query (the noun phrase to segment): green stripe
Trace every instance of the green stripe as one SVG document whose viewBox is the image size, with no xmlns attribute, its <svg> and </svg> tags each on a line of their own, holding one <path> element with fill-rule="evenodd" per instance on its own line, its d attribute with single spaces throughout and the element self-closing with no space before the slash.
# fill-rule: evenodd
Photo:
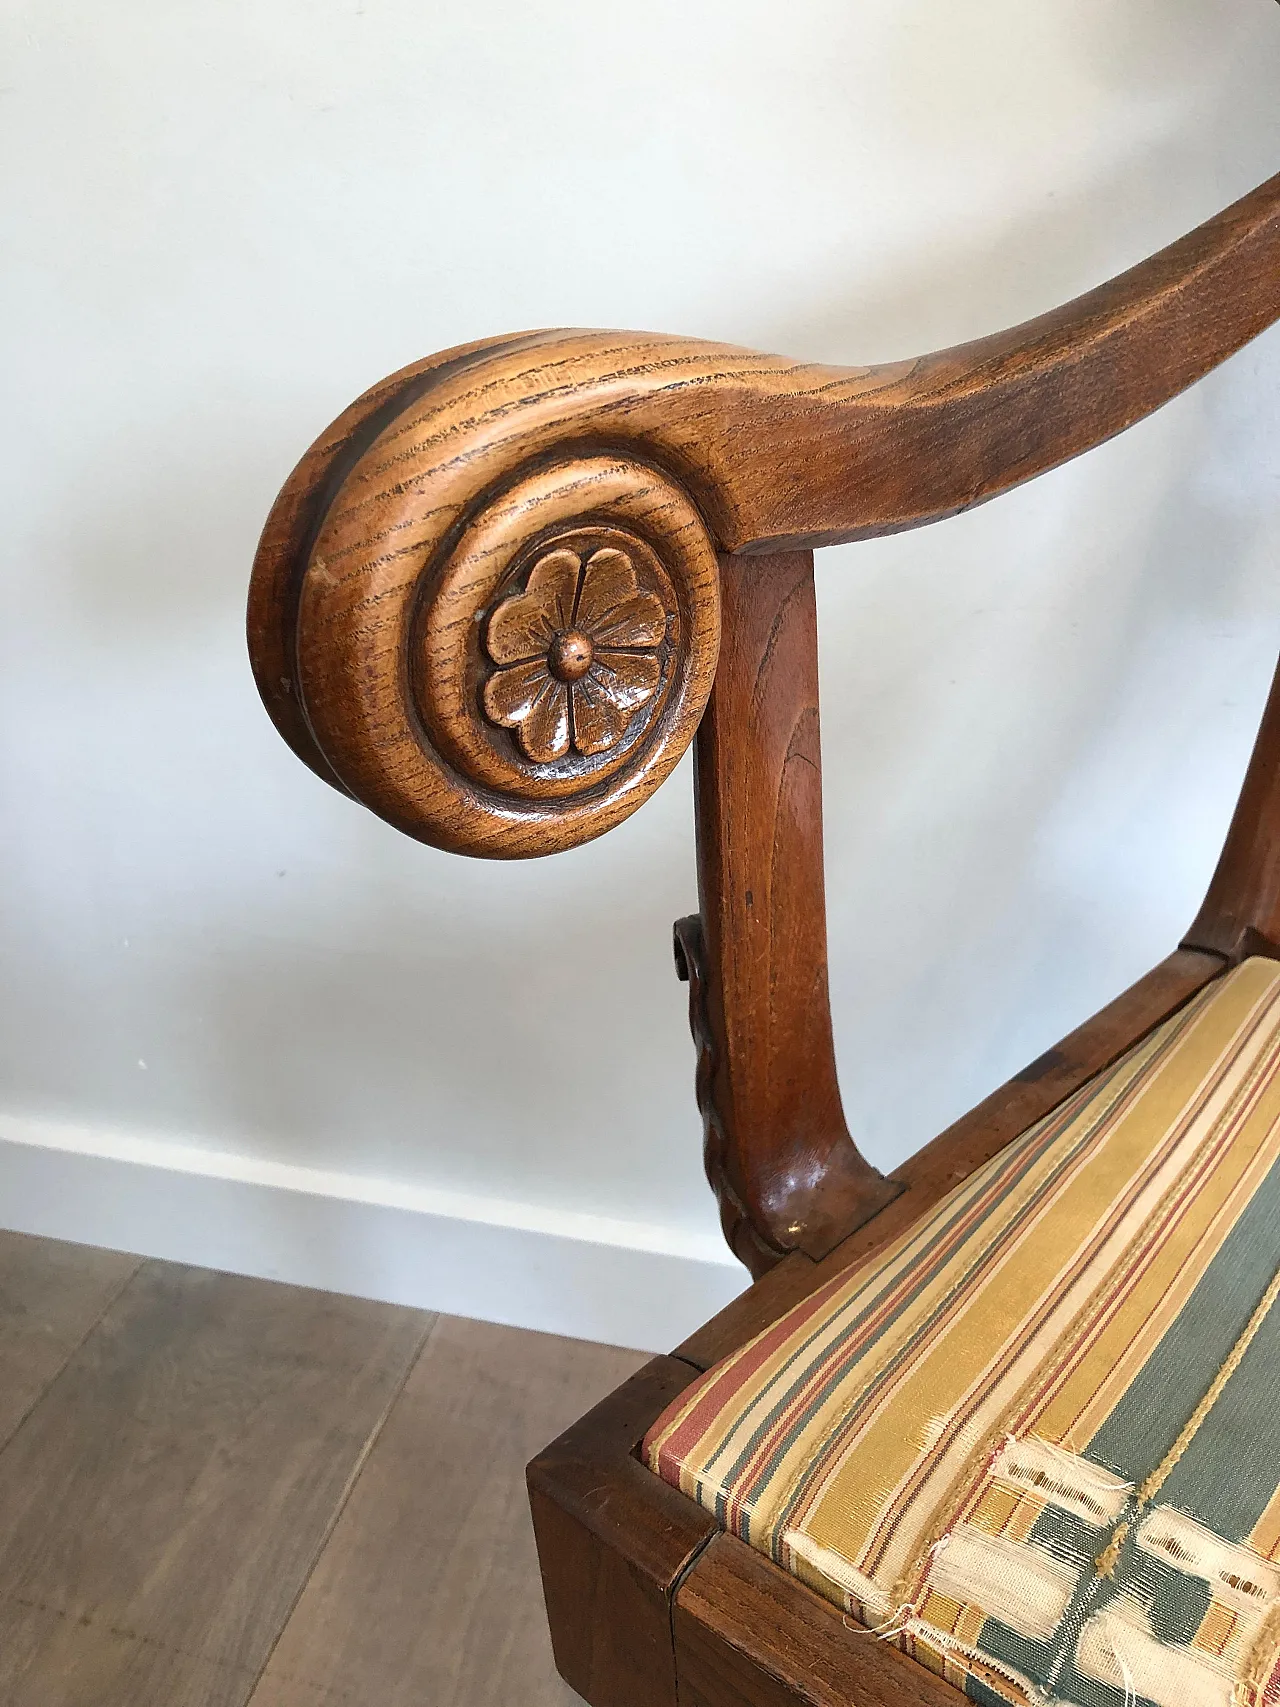
<svg viewBox="0 0 1280 1707">
<path fill-rule="evenodd" d="M 1159 1466 L 1244 1331 L 1280 1264 L 1280 1167 L 1272 1167 L 1235 1223 L 1181 1311 L 1091 1441 L 1083 1456 L 1139 1484 Z M 1228 1539 L 1241 1539 L 1254 1526 L 1276 1486 L 1277 1458 L 1273 1414 L 1280 1402 L 1280 1365 L 1275 1360 L 1280 1319 L 1273 1314 L 1190 1448 L 1161 1491 L 1160 1501 L 1187 1511 Z M 1210 1492 L 1211 1482 L 1234 1483 L 1238 1480 L 1231 1455 L 1246 1442 L 1233 1443 L 1232 1418 L 1251 1417 L 1250 1426 L 1259 1426 L 1271 1455 L 1270 1484 L 1264 1497 L 1257 1489 Z M 1195 1489 L 1198 1509 L 1182 1503 Z M 1223 1409 L 1229 1393 L 1232 1407 Z"/>
</svg>

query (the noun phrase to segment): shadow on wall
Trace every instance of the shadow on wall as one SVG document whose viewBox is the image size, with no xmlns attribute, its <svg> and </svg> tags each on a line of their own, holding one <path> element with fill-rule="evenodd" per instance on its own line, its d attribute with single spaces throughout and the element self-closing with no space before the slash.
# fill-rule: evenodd
<svg viewBox="0 0 1280 1707">
<path fill-rule="evenodd" d="M 601 843 L 537 866 L 478 866 L 412 846 L 310 777 L 275 739 L 254 699 L 239 628 L 254 532 L 299 443 L 297 415 L 245 377 L 209 376 L 206 392 L 153 438 L 138 427 L 85 471 L 52 549 L 61 580 L 37 602 L 8 683 L 4 741 L 24 814 L 0 865 L 15 910 L 6 926 L 14 985 L 0 1060 L 12 1104 L 299 1161 L 694 1228 L 714 1221 L 701 1184 L 683 996 L 670 971 L 669 921 L 694 903 L 688 765 L 639 816 Z M 1253 627 L 1245 618 L 1278 506 L 1265 464 L 1235 484 L 1215 443 L 1276 373 L 1276 339 L 1132 439 L 972 517 L 822 559 L 833 982 L 851 1114 L 882 1162 L 893 1162 L 1169 948 L 1208 872 L 1233 791 L 1215 775 L 1246 752 L 1280 622 L 1275 593 Z M 927 229 L 878 278 L 850 252 L 851 288 L 801 304 L 794 279 L 758 342 L 835 361 L 890 358 L 993 329 L 1052 306 L 1171 238 L 1261 177 L 1256 157 L 1280 70 L 1280 30 L 1270 8 L 1232 3 L 1120 7 L 1092 0 L 1059 43 L 1112 102 L 1134 109 L 1124 152 L 1074 151 L 1075 179 L 1011 213 Z M 1019 148 L 1015 122 L 1036 100 L 999 98 L 1028 19 L 1024 0 L 967 12 L 917 0 L 871 98 L 896 104 L 903 150 Z M 1131 893 L 1152 842 L 1187 831 L 1195 842 L 1138 906 Z M 832 99 L 851 99 L 836 53 L 813 72 Z M 35 731 L 21 713 L 37 673 L 52 714 Z M 1204 823 L 1189 827 L 1156 785 L 1185 789 Z M 1094 830 L 1129 838 L 1109 862 L 1094 852 Z M 1082 871 L 1103 889 L 1101 902 L 1076 897 Z M 1239 680 L 1239 706 L 1222 704 L 1223 674 Z M 1135 680 L 1151 726 L 1136 733 Z M 1114 768 L 1100 801 L 1086 786 Z M 937 1073 L 911 1071 L 936 1049 Z"/>
</svg>

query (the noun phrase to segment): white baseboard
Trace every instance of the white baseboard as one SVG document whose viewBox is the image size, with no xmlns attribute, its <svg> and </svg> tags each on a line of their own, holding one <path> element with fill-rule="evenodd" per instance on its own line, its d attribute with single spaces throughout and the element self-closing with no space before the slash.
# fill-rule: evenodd
<svg viewBox="0 0 1280 1707">
<path fill-rule="evenodd" d="M 748 1283 L 744 1270 L 709 1236 L 677 1234 L 672 1229 L 283 1164 L 151 1138 L 0 1113 L 0 1224 L 8 1229 L 640 1349 L 664 1352 L 730 1301 Z"/>
</svg>

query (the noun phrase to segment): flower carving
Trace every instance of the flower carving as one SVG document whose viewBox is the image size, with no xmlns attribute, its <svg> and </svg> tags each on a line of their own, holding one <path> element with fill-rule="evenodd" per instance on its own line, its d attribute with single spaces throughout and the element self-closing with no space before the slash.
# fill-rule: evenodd
<svg viewBox="0 0 1280 1707">
<path fill-rule="evenodd" d="M 605 546 L 583 559 L 574 551 L 560 547 L 541 558 L 530 573 L 525 590 L 504 600 L 491 615 L 485 636 L 486 649 L 496 668 L 483 687 L 483 707 L 492 723 L 513 729 L 522 751 L 534 762 L 547 763 L 564 757 L 571 748 L 584 755 L 598 754 L 618 744 L 634 713 L 656 693 L 661 674 L 657 650 L 666 635 L 667 614 L 661 598 L 639 588 L 634 564 L 624 551 Z"/>
</svg>

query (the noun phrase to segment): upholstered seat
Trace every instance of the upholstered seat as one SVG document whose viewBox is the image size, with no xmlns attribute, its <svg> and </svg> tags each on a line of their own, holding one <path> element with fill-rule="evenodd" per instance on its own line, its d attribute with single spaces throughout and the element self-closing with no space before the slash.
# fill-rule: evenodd
<svg viewBox="0 0 1280 1707">
<path fill-rule="evenodd" d="M 873 1258 L 838 1275 L 686 1390 L 647 1434 L 647 1464 L 714 1515 L 716 1521 L 853 1615 L 848 1641 L 890 1640 L 981 1702 L 1157 1703 L 1161 1707 L 1259 1707 L 1280 1697 L 1280 1313 L 1272 1310 L 1280 1280 L 1280 963 L 1252 958 L 1207 989 L 976 1172 Z"/>
</svg>

